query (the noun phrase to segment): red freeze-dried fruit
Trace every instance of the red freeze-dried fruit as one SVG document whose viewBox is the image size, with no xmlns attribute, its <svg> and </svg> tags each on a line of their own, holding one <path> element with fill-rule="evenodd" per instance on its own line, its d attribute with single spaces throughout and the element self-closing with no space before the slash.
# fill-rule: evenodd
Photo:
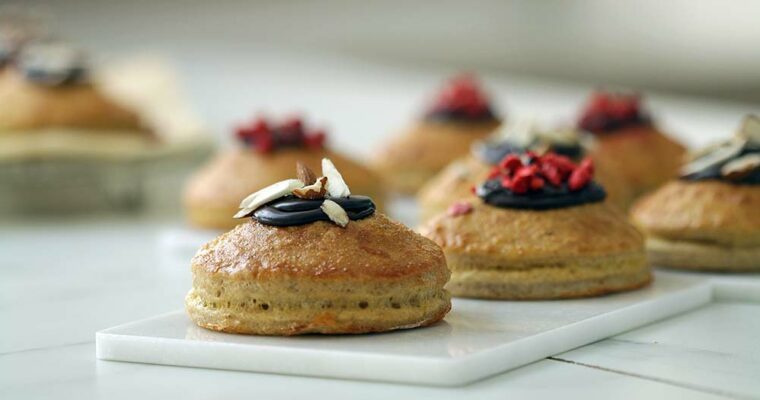
<svg viewBox="0 0 760 400">
<path fill-rule="evenodd" d="M 536 191 L 542 189 L 544 185 L 544 179 L 536 176 L 531 179 L 530 184 L 530 189 Z"/>
<path fill-rule="evenodd" d="M 521 167 L 522 167 L 522 162 L 520 158 L 516 155 L 511 154 L 503 158 L 499 164 L 499 167 L 503 170 L 510 172 L 510 173 Z"/>
<path fill-rule="evenodd" d="M 541 163 L 541 172 L 544 177 L 547 181 L 554 186 L 559 186 L 562 181 L 562 177 L 558 170 L 554 165 L 547 163 Z"/>
<path fill-rule="evenodd" d="M 500 182 L 501 186 L 505 188 L 510 189 L 512 185 L 512 181 L 510 177 L 503 177 Z"/>
<path fill-rule="evenodd" d="M 520 194 L 526 193 L 528 191 L 532 177 L 531 175 L 524 174 L 520 176 L 516 176 L 512 181 L 510 189 L 511 189 L 513 193 Z"/>
<path fill-rule="evenodd" d="M 454 217 L 454 216 L 458 216 L 466 214 L 471 212 L 473 208 L 472 204 L 468 202 L 456 202 L 449 207 L 447 211 L 447 215 Z"/>
<path fill-rule="evenodd" d="M 587 185 L 591 180 L 592 175 L 588 168 L 576 168 L 570 176 L 568 180 L 568 187 L 570 191 L 577 191 L 581 189 Z"/>
</svg>

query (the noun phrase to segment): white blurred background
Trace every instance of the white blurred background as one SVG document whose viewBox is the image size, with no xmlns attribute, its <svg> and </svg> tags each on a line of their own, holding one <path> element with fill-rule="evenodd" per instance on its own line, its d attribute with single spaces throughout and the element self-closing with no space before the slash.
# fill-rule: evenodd
<svg viewBox="0 0 760 400">
<path fill-rule="evenodd" d="M 447 74 L 464 69 L 482 73 L 507 115 L 530 114 L 546 120 L 570 120 L 587 91 L 598 85 L 626 86 L 650 93 L 650 104 L 666 126 L 690 144 L 729 134 L 744 112 L 757 110 L 760 102 L 760 23 L 760 2 L 748 0 L 720 1 L 709 0 L 575 1 L 395 1 L 371 2 L 347 1 L 139 0 L 135 1 L 51 0 L 23 2 L 24 7 L 33 7 L 59 31 L 104 58 L 140 53 L 167 58 L 177 67 L 193 106 L 223 142 L 231 125 L 259 110 L 282 111 L 303 110 L 317 122 L 327 124 L 340 139 L 336 146 L 362 152 L 413 117 L 426 97 Z"/>
</svg>

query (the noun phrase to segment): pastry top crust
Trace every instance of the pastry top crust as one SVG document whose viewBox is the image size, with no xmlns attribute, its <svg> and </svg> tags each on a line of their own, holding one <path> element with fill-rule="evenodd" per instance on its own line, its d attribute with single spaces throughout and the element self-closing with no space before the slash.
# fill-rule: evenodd
<svg viewBox="0 0 760 400">
<path fill-rule="evenodd" d="M 494 262 L 506 262 L 519 263 L 544 260 L 563 260 L 575 258 L 618 255 L 643 252 L 644 241 L 642 235 L 612 206 L 604 202 L 542 211 L 493 207 L 477 199 L 471 201 L 473 208 L 470 213 L 457 216 L 442 214 L 429 221 L 422 229 L 422 234 L 436 242 L 448 253 L 493 258 Z"/>
<path fill-rule="evenodd" d="M 444 167 L 453 159 L 469 153 L 472 142 L 484 139 L 496 130 L 501 124 L 497 121 L 475 122 L 462 123 L 458 122 L 449 122 L 421 121 L 405 131 L 389 140 L 378 152 L 375 159 L 375 164 L 379 170 L 400 170 L 408 168 L 436 171 Z"/>
<path fill-rule="evenodd" d="M 596 135 L 597 140 L 590 154 L 599 168 L 614 171 L 616 175 L 629 185 L 632 197 L 637 197 L 645 192 L 652 190 L 663 183 L 677 176 L 685 153 L 685 148 L 679 143 L 650 126 L 635 126 L 621 129 L 610 134 Z"/>
<path fill-rule="evenodd" d="M 427 284 L 437 283 L 442 286 L 450 277 L 442 250 L 432 242 L 380 213 L 376 212 L 373 216 L 350 222 L 344 229 L 330 222 L 321 221 L 304 225 L 285 227 L 268 226 L 251 219 L 203 246 L 192 260 L 193 271 L 221 275 L 226 279 L 248 279 L 255 280 L 285 278 L 346 279 L 354 281 L 395 280 L 402 278 L 416 278 L 425 280 Z"/>
<path fill-rule="evenodd" d="M 319 174 L 322 157 L 327 157 L 335 164 L 353 193 L 359 195 L 364 194 L 369 195 L 383 191 L 381 182 L 371 171 L 350 159 L 328 149 L 317 150 L 301 148 L 289 148 L 278 150 L 270 154 L 260 154 L 245 148 L 237 148 L 220 153 L 193 176 L 186 187 L 184 197 L 186 205 L 191 206 L 229 208 L 237 208 L 241 200 L 253 192 L 281 180 L 296 178 L 296 163 L 300 161 Z"/>
<path fill-rule="evenodd" d="M 456 200 L 472 197 L 471 187 L 483 182 L 486 179 L 491 167 L 472 156 L 469 156 L 455 160 L 451 163 L 423 186 L 416 197 L 422 206 L 437 207 L 444 207 Z"/>
<path fill-rule="evenodd" d="M 146 132 L 137 115 L 107 99 L 92 83 L 82 83 L 50 87 L 30 82 L 13 69 L 7 68 L 0 72 L 0 134 L 4 131 L 32 130 L 52 127 L 118 130 Z"/>
<path fill-rule="evenodd" d="M 641 199 L 632 209 L 631 213 L 634 223 L 649 234 L 671 239 L 706 241 L 739 246 L 760 246 L 760 185 L 736 185 L 715 180 L 693 181 L 675 180 Z"/>
</svg>

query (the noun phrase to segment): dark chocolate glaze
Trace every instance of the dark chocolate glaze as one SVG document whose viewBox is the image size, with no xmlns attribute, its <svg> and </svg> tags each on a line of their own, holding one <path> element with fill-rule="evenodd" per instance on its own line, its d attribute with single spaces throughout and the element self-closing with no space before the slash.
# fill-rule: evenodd
<svg viewBox="0 0 760 400">
<path fill-rule="evenodd" d="M 252 218 L 265 225 L 284 226 L 304 225 L 318 221 L 330 221 L 328 216 L 320 208 L 325 199 L 301 199 L 294 196 L 287 196 L 273 201 L 258 209 L 252 214 Z M 350 196 L 346 198 L 326 198 L 339 204 L 346 212 L 350 220 L 358 220 L 371 216 L 375 211 L 375 205 L 369 197 L 363 196 Z"/>
<path fill-rule="evenodd" d="M 472 152 L 477 158 L 486 163 L 492 165 L 496 165 L 506 156 L 510 154 L 521 154 L 528 150 L 524 147 L 508 141 L 503 141 L 499 142 L 480 142 L 473 145 Z M 570 158 L 576 160 L 582 156 L 582 149 L 580 145 L 559 145 L 555 144 L 550 146 L 550 150 L 556 153 Z"/>
<path fill-rule="evenodd" d="M 429 111 L 424 118 L 426 121 L 439 122 L 470 122 L 474 123 L 495 122 L 499 120 L 499 119 L 491 109 L 489 106 L 481 112 L 473 115 L 462 110 L 440 108 Z"/>
<path fill-rule="evenodd" d="M 727 163 L 740 157 L 753 153 L 760 153 L 760 144 L 748 144 L 736 155 L 727 160 L 691 174 L 681 176 L 680 179 L 689 181 L 712 180 L 720 180 L 728 183 L 737 184 L 742 184 L 755 185 L 760 184 L 760 168 L 756 168 L 748 174 L 738 179 L 729 179 L 721 174 L 722 167 Z"/>
<path fill-rule="evenodd" d="M 569 191 L 566 182 L 557 187 L 547 184 L 539 191 L 535 191 L 522 194 L 515 194 L 510 190 L 502 187 L 499 179 L 489 180 L 477 187 L 476 193 L 484 202 L 498 207 L 507 208 L 542 210 L 561 208 L 602 201 L 606 196 L 605 190 L 598 184 L 592 181 L 579 191 Z"/>
<path fill-rule="evenodd" d="M 69 68 L 63 71 L 48 71 L 36 68 L 24 68 L 20 66 L 24 76 L 27 80 L 44 85 L 49 85 L 51 84 L 55 86 L 74 84 L 84 81 L 87 75 L 87 71 L 86 68 L 79 66 Z"/>
</svg>

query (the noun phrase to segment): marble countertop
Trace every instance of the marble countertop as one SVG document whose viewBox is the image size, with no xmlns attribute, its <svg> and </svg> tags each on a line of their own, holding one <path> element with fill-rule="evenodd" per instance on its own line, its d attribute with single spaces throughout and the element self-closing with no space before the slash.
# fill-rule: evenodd
<svg viewBox="0 0 760 400">
<path fill-rule="evenodd" d="M 186 260 L 166 252 L 158 238 L 163 230 L 178 227 L 176 220 L 136 216 L 77 219 L 53 218 L 2 224 L 0 235 L 0 398 L 169 398 L 182 394 L 183 398 L 282 398 L 301 396 L 341 398 L 458 398 L 464 396 L 483 399 L 512 397 L 555 398 L 559 394 L 567 398 L 759 398 L 760 348 L 757 338 L 760 333 L 760 302 L 727 299 L 709 306 L 462 387 L 440 388 L 147 365 L 95 360 L 94 332 L 113 325 L 182 308 L 182 299 L 191 282 Z M 760 284 L 758 276 L 730 280 Z"/>
</svg>

